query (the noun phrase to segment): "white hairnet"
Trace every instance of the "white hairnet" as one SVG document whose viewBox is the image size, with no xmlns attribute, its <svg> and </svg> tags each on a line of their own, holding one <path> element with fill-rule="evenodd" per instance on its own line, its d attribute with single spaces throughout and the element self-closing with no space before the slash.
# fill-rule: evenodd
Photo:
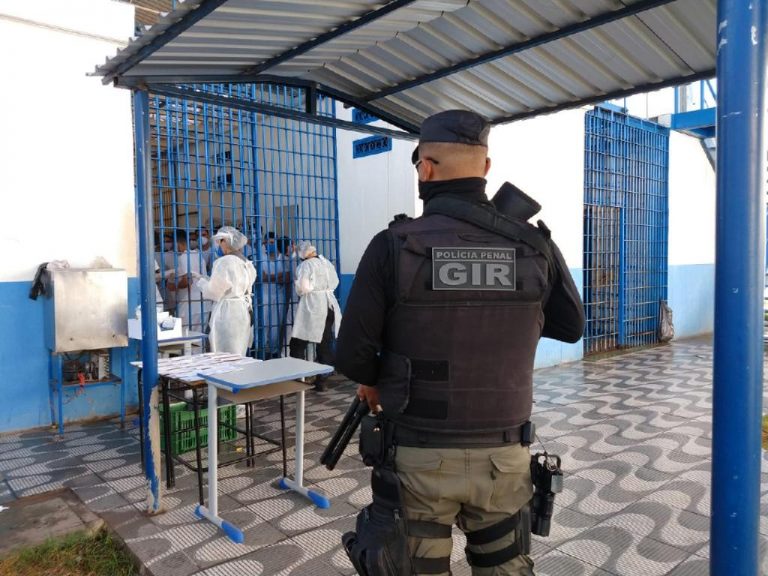
<svg viewBox="0 0 768 576">
<path fill-rule="evenodd" d="M 317 251 L 315 246 L 309 241 L 301 241 L 298 245 L 298 256 L 303 259 L 305 259 L 309 256 Z"/>
<path fill-rule="evenodd" d="M 220 239 L 226 239 L 231 247 L 236 250 L 241 250 L 247 243 L 247 237 L 235 228 L 231 226 L 222 226 L 213 237 L 213 241 Z"/>
</svg>

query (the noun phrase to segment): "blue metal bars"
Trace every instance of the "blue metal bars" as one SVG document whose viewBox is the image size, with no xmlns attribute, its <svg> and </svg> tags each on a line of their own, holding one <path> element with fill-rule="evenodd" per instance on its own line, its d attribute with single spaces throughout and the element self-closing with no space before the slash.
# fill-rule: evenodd
<svg viewBox="0 0 768 576">
<path fill-rule="evenodd" d="M 717 191 L 714 370 L 710 573 L 714 576 L 756 576 L 759 572 L 758 534 L 760 510 L 761 440 L 761 419 L 763 384 L 763 300 L 765 236 L 764 217 L 766 160 L 765 141 L 766 35 L 768 31 L 768 0 L 720 0 L 718 4 L 718 40 Z"/>
<path fill-rule="evenodd" d="M 667 298 L 668 159 L 668 130 L 653 123 L 640 120 L 612 110 L 597 108 L 585 116 L 584 271 L 584 293 L 587 321 L 584 340 L 586 354 L 619 348 L 646 345 L 657 341 L 660 301 Z"/>
<path fill-rule="evenodd" d="M 206 240 L 222 225 L 236 226 L 250 239 L 243 253 L 254 262 L 258 276 L 254 291 L 253 354 L 262 359 L 286 354 L 296 300 L 291 279 L 297 263 L 295 249 L 300 240 L 310 240 L 321 253 L 338 266 L 335 129 L 230 107 L 226 103 L 227 98 L 264 104 L 288 110 L 302 111 L 310 94 L 303 88 L 263 84 L 211 84 L 189 87 L 207 97 L 205 102 L 157 95 L 152 98 L 155 223 L 159 248 L 156 258 L 159 266 L 160 287 L 167 309 L 182 317 L 189 328 L 205 331 L 211 306 L 193 286 L 180 280 L 190 273 L 209 274 L 215 256 Z M 334 100 L 320 96 L 314 103 L 319 115 L 335 116 Z"/>
</svg>

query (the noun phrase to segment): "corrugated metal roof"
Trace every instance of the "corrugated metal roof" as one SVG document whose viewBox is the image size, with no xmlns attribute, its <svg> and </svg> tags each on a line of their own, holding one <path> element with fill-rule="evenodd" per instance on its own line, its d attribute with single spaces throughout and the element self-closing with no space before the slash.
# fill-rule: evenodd
<svg viewBox="0 0 768 576">
<path fill-rule="evenodd" d="M 164 81 L 203 81 L 213 75 L 220 79 L 259 79 L 259 73 L 318 83 L 413 126 L 435 111 L 454 107 L 471 108 L 497 123 L 714 74 L 716 49 L 716 0 L 395 0 L 389 3 L 378 0 L 187 0 L 96 72 L 121 83 Z"/>
</svg>

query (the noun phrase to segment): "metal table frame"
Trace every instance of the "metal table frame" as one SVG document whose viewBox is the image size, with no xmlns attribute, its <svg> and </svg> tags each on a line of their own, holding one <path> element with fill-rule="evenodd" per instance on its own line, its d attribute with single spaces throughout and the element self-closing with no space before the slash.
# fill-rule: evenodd
<svg viewBox="0 0 768 576">
<path fill-rule="evenodd" d="M 57 353 L 51 352 L 49 359 L 49 400 L 51 420 L 51 425 L 57 425 L 59 435 L 64 435 L 64 397 L 66 392 L 72 390 L 110 386 L 120 386 L 120 418 L 121 428 L 125 428 L 126 401 L 125 392 L 128 364 L 127 359 L 128 351 L 127 347 L 106 348 L 110 356 L 110 366 L 115 355 L 120 354 L 121 377 L 117 377 L 111 370 L 109 378 L 87 381 L 82 384 L 78 383 L 64 383 L 63 368 L 63 357 L 66 353 Z M 82 353 L 93 352 L 93 350 L 83 350 Z"/>
<path fill-rule="evenodd" d="M 205 380 L 201 378 L 193 381 L 170 377 L 166 374 L 158 374 L 158 383 L 163 412 L 169 416 L 164 418 L 161 432 L 165 440 L 164 460 L 166 477 L 166 485 L 168 489 L 175 487 L 175 477 L 174 462 L 180 463 L 198 475 L 199 504 L 204 504 L 202 453 L 200 431 L 200 408 L 206 400 L 205 395 L 200 389 L 205 384 Z M 236 404 L 244 404 L 246 411 L 245 426 L 244 430 L 235 426 L 237 432 L 243 434 L 246 440 L 246 455 L 218 463 L 218 468 L 246 461 L 248 466 L 252 466 L 256 456 L 265 456 L 282 449 L 283 474 L 287 476 L 287 449 L 285 429 L 285 413 L 284 396 L 280 394 L 280 403 L 281 443 L 262 435 L 253 433 L 252 422 L 252 402 L 239 402 L 240 398 L 231 400 Z M 172 441 L 173 433 L 170 414 L 171 397 L 192 404 L 194 422 L 196 466 L 174 453 Z M 140 458 L 142 469 L 145 469 L 143 414 L 141 408 L 139 412 L 141 453 Z M 130 363 L 138 368 L 138 391 L 139 405 L 143 407 L 142 364 L 140 361 Z M 256 454 L 254 438 L 260 439 L 275 447 Z M 191 400 L 182 395 L 189 390 L 192 394 Z"/>
<path fill-rule="evenodd" d="M 248 392 L 260 392 L 261 399 L 285 394 L 279 386 L 288 384 L 289 381 L 332 372 L 334 367 L 292 358 L 278 358 L 249 366 L 241 370 L 217 375 L 199 374 L 208 383 L 208 485 L 209 489 L 208 506 L 201 505 L 196 508 L 195 513 L 199 518 L 208 520 L 222 529 L 233 542 L 241 543 L 245 540 L 241 530 L 218 515 L 218 484 L 217 448 L 218 416 L 216 411 L 219 391 L 228 399 L 234 399 L 240 393 L 244 399 L 248 397 Z M 328 498 L 318 492 L 309 489 L 303 485 L 304 425 L 305 390 L 310 386 L 303 384 L 293 387 L 297 397 L 296 420 L 296 445 L 294 479 L 289 478 L 284 474 L 279 483 L 280 488 L 292 490 L 307 498 L 321 508 L 331 507 Z M 276 391 L 270 396 L 269 386 Z"/>
<path fill-rule="evenodd" d="M 159 380 L 163 410 L 168 416 L 163 419 L 163 433 L 165 440 L 165 451 L 166 485 L 169 489 L 174 487 L 176 478 L 174 467 L 174 463 L 181 464 L 198 475 L 199 504 L 204 504 L 202 450 L 200 432 L 200 409 L 207 400 L 199 388 L 206 383 L 202 380 L 195 382 L 188 382 L 160 375 Z M 244 435 L 246 443 L 246 455 L 217 463 L 217 468 L 236 464 L 245 461 L 250 468 L 256 456 L 265 456 L 282 449 L 283 474 L 287 474 L 287 453 L 285 429 L 285 419 L 284 396 L 280 395 L 281 444 L 265 436 L 253 433 L 252 414 L 252 401 L 245 401 L 232 400 L 233 404 L 243 404 L 246 410 L 245 421 L 245 430 L 234 426 L 236 432 Z M 172 440 L 173 434 L 170 407 L 172 398 L 192 404 L 194 414 L 195 450 L 195 466 L 179 455 L 174 454 Z M 274 447 L 256 454 L 254 438 L 260 439 Z M 192 391 L 192 400 L 178 394 L 187 390 Z M 211 447 L 211 436 L 208 440 L 209 458 Z M 217 425 L 216 450 L 219 445 Z M 215 416 L 218 423 L 218 408 Z M 210 403 L 208 407 L 210 415 Z"/>
</svg>

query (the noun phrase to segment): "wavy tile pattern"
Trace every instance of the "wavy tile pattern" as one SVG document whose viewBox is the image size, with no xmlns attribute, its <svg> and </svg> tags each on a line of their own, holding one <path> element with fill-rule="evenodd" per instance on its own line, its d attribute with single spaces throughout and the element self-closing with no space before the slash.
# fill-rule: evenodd
<svg viewBox="0 0 768 576">
<path fill-rule="evenodd" d="M 558 496 L 550 538 L 533 537 L 536 576 L 704 576 L 708 575 L 712 387 L 712 346 L 707 340 L 688 340 L 665 346 L 535 371 L 534 417 L 540 441 L 533 449 L 561 454 L 566 475 L 564 492 Z M 145 497 L 136 430 L 122 431 L 112 423 L 68 428 L 64 438 L 55 438 L 47 429 L 0 436 L 0 504 L 24 496 L 64 487 L 72 488 L 91 509 L 103 516 L 154 575 L 337 576 L 355 573 L 340 548 L 340 535 L 353 528 L 356 512 L 370 501 L 369 475 L 351 444 L 333 472 L 318 464 L 319 455 L 341 419 L 353 392 L 353 383 L 337 380 L 328 393 L 309 393 L 306 417 L 307 442 L 305 456 L 305 480 L 333 498 L 330 510 L 319 510 L 274 485 L 281 472 L 279 452 L 258 459 L 256 468 L 226 467 L 220 470 L 221 515 L 245 529 L 245 544 L 235 546 L 211 525 L 195 520 L 196 476 L 177 466 L 177 487 L 163 495 L 167 513 L 149 518 L 141 514 Z M 277 404 L 263 403 L 255 413 L 259 434 L 279 438 Z M 454 529 L 453 576 L 465 576 L 471 573 L 463 556 L 464 536 Z M 768 529 L 768 468 L 762 480 L 761 538 L 764 549 Z M 289 419 L 293 412 L 293 401 L 287 401 Z"/>
</svg>

